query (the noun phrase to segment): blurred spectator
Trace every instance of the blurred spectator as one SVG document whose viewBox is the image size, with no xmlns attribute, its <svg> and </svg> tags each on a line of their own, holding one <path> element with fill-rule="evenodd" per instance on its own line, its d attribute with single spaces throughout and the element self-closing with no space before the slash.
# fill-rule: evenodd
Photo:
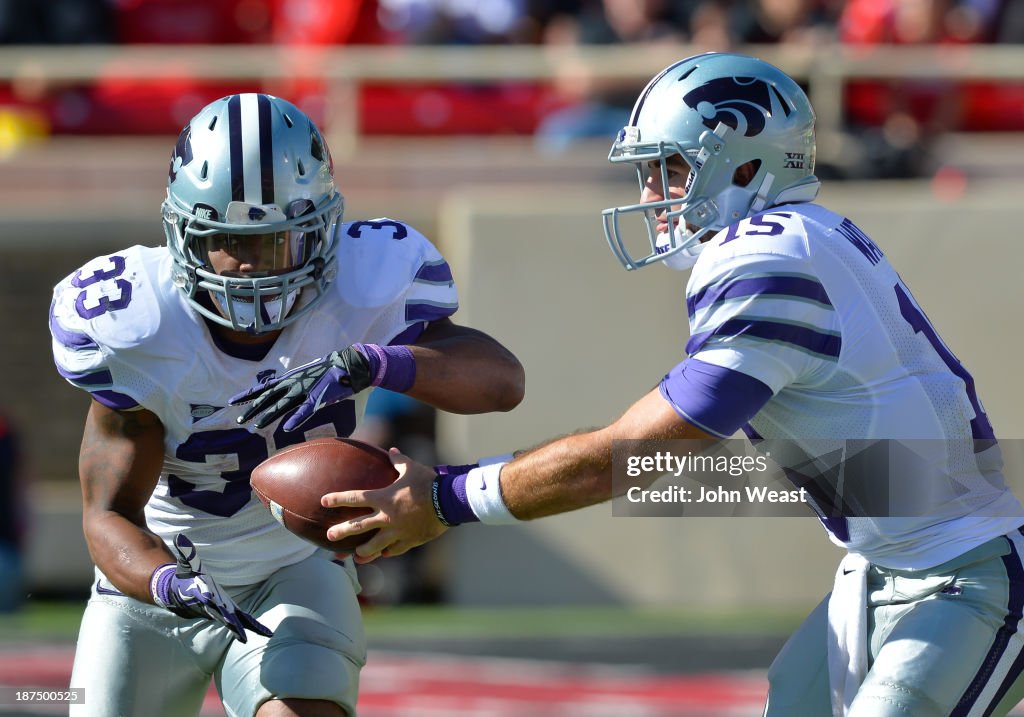
<svg viewBox="0 0 1024 717">
<path fill-rule="evenodd" d="M 835 39 L 836 31 L 837 8 L 831 3 L 820 0 L 755 0 L 738 4 L 736 16 L 736 34 L 740 44 L 770 44 L 781 43 L 817 46 Z"/>
<path fill-rule="evenodd" d="M 49 0 L 45 3 L 38 0 L 4 0 L 0 5 L 0 44 L 95 44 L 108 43 L 114 40 L 112 6 L 107 0 Z"/>
<path fill-rule="evenodd" d="M 938 138 L 948 131 L 961 127 L 965 104 L 964 88 L 951 81 L 937 78 L 928 80 L 852 81 L 846 87 L 846 101 L 849 130 L 861 147 L 861 162 L 853 171 L 855 176 L 914 177 L 929 174 L 933 169 L 933 149 Z M 839 39 L 845 44 L 866 50 L 879 45 L 950 45 L 984 41 L 990 25 L 980 13 L 982 5 L 952 0 L 849 0 L 839 20 Z"/>
<path fill-rule="evenodd" d="M 269 0 L 116 0 L 117 42 L 135 44 L 235 44 L 266 40 L 269 35 Z"/>
<path fill-rule="evenodd" d="M 747 7 L 745 3 L 736 6 L 728 0 L 709 0 L 695 4 L 689 17 L 688 28 L 692 45 L 698 52 L 729 51 L 737 44 L 736 17 L 746 15 L 745 11 Z"/>
<path fill-rule="evenodd" d="M 1019 0 L 990 0 L 997 5 L 1000 5 L 994 21 L 993 41 L 1000 43 L 1024 43 L 1024 3 Z"/>
<path fill-rule="evenodd" d="M 23 493 L 20 456 L 17 438 L 8 419 L 0 414 L 0 613 L 12 612 L 20 607 L 25 597 L 23 570 L 23 551 L 27 508 Z"/>
<path fill-rule="evenodd" d="M 382 33 L 377 22 L 377 0 L 149 0 L 56 0 L 47 4 L 29 0 L 10 0 L 13 15 L 38 19 L 37 24 L 71 25 L 73 17 L 86 16 L 91 21 L 80 20 L 76 26 L 104 28 L 106 35 L 83 35 L 79 41 L 141 45 L 227 45 L 250 44 L 323 45 L 380 41 Z M 132 79 L 121 75 L 121 64 L 116 58 L 91 85 L 33 87 L 33 97 L 21 97 L 15 87 L 11 104 L 29 104 L 44 112 L 54 134 L 173 134 L 202 107 L 217 98 L 234 92 L 259 91 L 266 88 L 257 76 L 245 82 L 208 76 L 203 68 L 189 68 L 187 53 L 182 54 L 182 73 L 176 77 Z M 322 81 L 311 85 L 296 68 L 295 80 L 270 89 L 295 101 L 317 88 L 322 97 Z M 79 11 L 50 19 L 47 15 L 67 6 L 79 6 Z M 30 36 L 23 31 L 20 42 L 60 40 Z M 322 115 L 313 118 L 322 123 Z"/>
<path fill-rule="evenodd" d="M 634 100 L 640 88 L 635 81 L 624 82 L 597 78 L 582 64 L 566 60 L 561 62 L 553 85 L 561 107 L 542 120 L 535 134 L 538 148 L 551 151 L 563 151 L 577 140 L 597 137 L 611 139 L 625 125 Z M 565 13 L 551 19 L 544 34 L 544 43 L 547 47 L 560 48 L 584 45 L 605 45 L 623 43 L 680 43 L 686 41 L 687 18 L 684 5 L 664 0 L 591 0 L 582 4 L 576 14 Z"/>
<path fill-rule="evenodd" d="M 385 32 L 379 21 L 381 10 L 378 0 L 348 0 L 341 2 L 334 0 L 270 0 L 270 40 L 275 43 L 291 46 L 319 46 L 353 44 L 375 44 L 396 41 Z"/>
<path fill-rule="evenodd" d="M 416 44 L 495 44 L 519 41 L 522 36 L 522 24 L 527 17 L 525 0 L 380 0 L 379 19 L 384 28 L 399 35 L 404 42 Z"/>
</svg>

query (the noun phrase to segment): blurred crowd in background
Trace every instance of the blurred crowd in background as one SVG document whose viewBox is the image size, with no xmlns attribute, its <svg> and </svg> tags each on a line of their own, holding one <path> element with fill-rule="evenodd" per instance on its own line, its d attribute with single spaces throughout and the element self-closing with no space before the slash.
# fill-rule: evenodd
<svg viewBox="0 0 1024 717">
<path fill-rule="evenodd" d="M 808 46 L 951 45 L 1024 42 L 1024 0 L 80 0 L 0 0 L 0 44 L 276 44 L 290 46 L 370 45 L 521 45 L 541 47 L 622 43 L 674 43 L 698 50 L 727 50 L 751 44 L 788 43 Z M 436 83 L 364 83 L 359 89 L 359 131 L 366 135 L 410 135 L 493 134 L 534 135 L 541 149 L 559 151 L 584 138 L 610 138 L 623 125 L 639 88 L 635 84 L 603 81 L 568 65 L 553 82 L 509 82 L 496 85 Z M 920 176 L 929 140 L 946 131 L 1024 131 L 1024 76 L 1020 83 L 973 82 L 968 83 L 852 81 L 845 87 L 845 124 L 860 136 L 875 159 L 847 172 L 855 178 Z M 88 86 L 58 86 L 27 82 L 0 88 L 0 107 L 15 108 L 49 134 L 175 134 L 199 107 L 226 93 L 258 88 L 186 75 L 158 81 L 125 79 L 112 72 Z M 276 91 L 323 121 L 324 92 L 316 83 L 297 81 Z"/>
</svg>

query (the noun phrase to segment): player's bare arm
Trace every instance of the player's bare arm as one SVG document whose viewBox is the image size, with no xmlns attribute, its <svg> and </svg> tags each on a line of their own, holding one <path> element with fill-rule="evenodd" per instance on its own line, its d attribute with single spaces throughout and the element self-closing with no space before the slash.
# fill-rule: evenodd
<svg viewBox="0 0 1024 717">
<path fill-rule="evenodd" d="M 500 494 L 510 513 L 518 520 L 529 520 L 578 509 L 613 498 L 612 457 L 614 442 L 621 439 L 704 439 L 714 442 L 716 438 L 683 420 L 656 389 L 638 401 L 615 422 L 601 429 L 565 436 L 519 455 L 500 469 Z M 358 562 L 369 562 L 380 556 L 391 557 L 436 538 L 446 530 L 435 509 L 435 471 L 392 450 L 392 457 L 401 477 L 391 486 L 380 490 L 331 493 L 323 497 L 325 507 L 363 506 L 375 509 L 376 513 L 333 526 L 328 533 L 329 539 L 336 540 L 379 528 L 376 535 L 356 550 Z"/>
<path fill-rule="evenodd" d="M 432 321 L 413 345 L 385 345 L 356 343 L 298 367 L 269 383 L 256 385 L 230 398 L 232 405 L 247 404 L 237 421 L 241 424 L 253 421 L 258 429 L 284 417 L 284 431 L 294 431 L 320 410 L 349 398 L 359 392 L 374 386 L 410 395 L 443 410 L 460 413 L 475 413 L 512 410 L 522 399 L 524 391 L 524 371 L 518 360 L 496 340 L 479 331 L 455 325 L 446 317 Z"/>
<path fill-rule="evenodd" d="M 157 483 L 162 467 L 164 429 L 159 419 L 148 410 L 115 411 L 93 400 L 86 421 L 80 455 L 79 468 L 84 510 L 83 530 L 90 553 L 95 563 L 119 590 L 139 600 L 151 603 L 150 579 L 155 567 L 174 560 L 163 541 L 146 528 L 143 509 Z"/>
<path fill-rule="evenodd" d="M 620 440 L 717 439 L 681 418 L 656 388 L 635 403 L 615 422 L 598 430 L 566 436 L 520 455 L 501 469 L 500 484 L 502 496 L 510 512 L 519 520 L 529 520 L 574 510 L 607 501 L 613 497 L 612 454 L 615 441 Z"/>
<path fill-rule="evenodd" d="M 511 351 L 485 333 L 468 327 L 458 325 L 446 318 L 431 323 L 417 341 L 409 347 L 417 365 L 416 380 L 407 394 L 445 411 L 466 414 L 512 410 L 522 401 L 525 390 L 525 373 L 521 364 Z"/>
</svg>

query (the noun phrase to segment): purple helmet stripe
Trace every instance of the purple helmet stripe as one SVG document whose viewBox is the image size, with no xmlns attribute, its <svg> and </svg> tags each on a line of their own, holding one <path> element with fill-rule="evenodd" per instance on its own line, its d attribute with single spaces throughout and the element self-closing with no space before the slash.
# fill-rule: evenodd
<svg viewBox="0 0 1024 717">
<path fill-rule="evenodd" d="M 691 57 L 678 61 L 664 69 L 649 82 L 642 92 L 636 103 L 629 120 L 629 126 L 636 126 L 643 105 L 647 97 L 655 85 L 667 74 L 677 67 L 694 59 Z"/>
<path fill-rule="evenodd" d="M 242 144 L 241 111 L 241 98 L 237 94 L 231 96 L 228 101 L 229 150 L 230 156 L 231 193 L 233 201 L 244 201 L 245 195 Z"/>
<path fill-rule="evenodd" d="M 269 98 L 263 94 L 257 95 L 259 135 L 259 144 L 262 204 L 270 204 L 274 202 L 274 164 L 272 134 L 271 104 Z"/>
</svg>

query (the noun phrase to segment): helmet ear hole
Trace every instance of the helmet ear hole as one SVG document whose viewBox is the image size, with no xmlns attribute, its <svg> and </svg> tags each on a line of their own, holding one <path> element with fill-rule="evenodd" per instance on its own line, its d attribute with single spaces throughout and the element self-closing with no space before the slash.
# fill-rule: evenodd
<svg viewBox="0 0 1024 717">
<path fill-rule="evenodd" d="M 760 159 L 754 159 L 738 167 L 734 173 L 732 183 L 737 186 L 744 187 L 749 185 L 753 180 L 760 168 L 762 163 Z"/>
</svg>

